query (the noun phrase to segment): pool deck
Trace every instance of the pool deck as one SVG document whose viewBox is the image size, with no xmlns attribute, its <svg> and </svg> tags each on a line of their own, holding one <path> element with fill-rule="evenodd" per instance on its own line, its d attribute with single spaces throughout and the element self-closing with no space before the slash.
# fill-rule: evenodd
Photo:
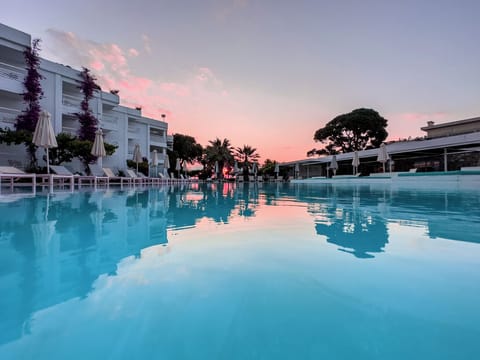
<svg viewBox="0 0 480 360">
<path fill-rule="evenodd" d="M 451 185 L 470 188 L 472 186 L 480 188 L 480 167 L 474 167 L 472 168 L 463 168 L 463 170 L 443 172 L 425 172 L 421 173 L 407 172 L 378 173 L 367 176 L 344 175 L 336 176 L 330 178 L 322 177 L 316 177 L 301 179 L 294 179 L 290 181 L 293 184 L 351 184 L 368 185 L 381 184 L 404 185 Z"/>
</svg>

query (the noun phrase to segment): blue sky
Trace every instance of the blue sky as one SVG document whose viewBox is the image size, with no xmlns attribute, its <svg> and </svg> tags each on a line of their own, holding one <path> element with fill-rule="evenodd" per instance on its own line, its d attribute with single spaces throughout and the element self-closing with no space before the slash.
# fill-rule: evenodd
<svg viewBox="0 0 480 360">
<path fill-rule="evenodd" d="M 118 89 L 125 105 L 142 106 L 145 115 L 155 117 L 166 112 L 171 132 L 192 135 L 203 145 L 217 137 L 230 139 L 235 146 L 246 144 L 256 147 L 262 157 L 283 161 L 303 158 L 309 149 L 321 146 L 312 140 L 315 131 L 337 115 L 361 107 L 374 108 L 389 120 L 390 139 L 424 134 L 418 129 L 429 121 L 442 122 L 478 116 L 480 87 L 480 21 L 480 2 L 464 0 L 456 1 L 322 1 L 216 0 L 194 1 L 93 1 L 71 2 L 47 0 L 39 1 L 23 0 L 4 4 L 0 22 L 43 39 L 42 57 L 79 68 L 83 66 L 90 67 L 105 90 Z"/>
</svg>

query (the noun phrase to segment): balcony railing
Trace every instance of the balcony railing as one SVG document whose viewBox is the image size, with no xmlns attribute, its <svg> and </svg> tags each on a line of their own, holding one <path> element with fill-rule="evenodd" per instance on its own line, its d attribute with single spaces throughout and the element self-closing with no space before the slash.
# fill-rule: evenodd
<svg viewBox="0 0 480 360">
<path fill-rule="evenodd" d="M 21 83 L 22 83 L 26 74 L 26 72 L 24 69 L 4 63 L 0 62 L 0 77 L 2 77 L 11 80 L 17 81 Z"/>
<path fill-rule="evenodd" d="M 1 84 L 0 88 L 1 88 L 10 92 L 21 94 L 24 90 L 23 85 L 23 81 L 26 73 L 24 69 L 14 66 L 0 62 L 0 74 Z"/>
<path fill-rule="evenodd" d="M 151 135 L 150 136 L 150 142 L 153 143 L 157 143 L 166 144 L 166 138 L 165 136 Z"/>
<path fill-rule="evenodd" d="M 109 115 L 104 115 L 102 116 L 102 120 L 101 122 L 102 128 L 112 130 L 117 130 L 118 128 L 118 124 L 119 120 L 117 117 Z"/>
<path fill-rule="evenodd" d="M 80 106 L 82 99 L 78 97 L 66 94 L 63 94 L 62 101 L 63 106 L 66 107 L 65 112 L 69 113 L 73 113 L 81 111 L 80 110 Z"/>
<path fill-rule="evenodd" d="M 2 107 L 0 107 L 0 127 L 7 127 L 13 129 L 16 122 L 16 119 L 18 115 L 20 115 L 21 111 L 20 110 Z"/>
<path fill-rule="evenodd" d="M 69 126 L 62 126 L 62 132 L 65 133 L 76 136 L 78 131 L 78 128 Z"/>
</svg>

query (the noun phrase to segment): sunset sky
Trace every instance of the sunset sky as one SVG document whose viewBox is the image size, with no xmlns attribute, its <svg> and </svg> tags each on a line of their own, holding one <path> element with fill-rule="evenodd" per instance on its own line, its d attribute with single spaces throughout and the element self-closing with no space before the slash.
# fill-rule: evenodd
<svg viewBox="0 0 480 360">
<path fill-rule="evenodd" d="M 313 141 L 313 133 L 334 117 L 360 107 L 373 108 L 389 120 L 388 132 L 390 140 L 424 135 L 420 129 L 429 119 L 438 123 L 480 116 L 480 20 L 480 1 L 474 0 L 391 0 L 288 1 L 284 0 L 100 0 L 67 1 L 47 0 L 15 0 L 2 5 L 0 22 L 42 39 L 41 57 L 80 69 L 84 65 L 92 70 L 104 90 L 119 89 L 123 105 L 142 106 L 144 116 L 159 118 L 162 113 L 168 114 L 169 132 L 192 135 L 203 145 L 216 138 L 228 138 L 234 146 L 250 145 L 257 148 L 262 158 L 287 161 L 305 158 L 307 151 L 321 145 Z"/>
</svg>

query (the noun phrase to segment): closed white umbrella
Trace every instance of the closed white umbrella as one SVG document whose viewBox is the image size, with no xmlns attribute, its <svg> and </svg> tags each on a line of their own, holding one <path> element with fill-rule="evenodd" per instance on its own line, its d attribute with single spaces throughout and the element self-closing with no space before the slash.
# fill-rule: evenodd
<svg viewBox="0 0 480 360">
<path fill-rule="evenodd" d="M 51 124 L 50 117 L 51 117 L 49 113 L 45 111 L 42 111 L 36 125 L 36 127 L 33 135 L 32 142 L 37 146 L 45 148 L 47 160 L 47 173 L 50 174 L 49 165 L 49 148 L 54 148 L 58 147 L 53 128 Z"/>
<path fill-rule="evenodd" d="M 215 161 L 214 168 L 214 172 L 217 178 L 218 178 L 219 168 L 219 166 L 218 161 Z"/>
<path fill-rule="evenodd" d="M 379 150 L 377 160 L 377 161 L 382 163 L 383 167 L 383 171 L 385 174 L 385 163 L 389 160 L 389 156 L 387 151 L 386 146 L 383 142 L 379 148 Z"/>
<path fill-rule="evenodd" d="M 355 151 L 353 156 L 352 163 L 354 170 L 354 175 L 357 174 L 358 170 L 358 167 L 360 163 L 359 154 L 358 156 L 358 151 Z"/>
<path fill-rule="evenodd" d="M 101 162 L 101 159 L 106 156 L 106 153 L 104 145 L 103 137 L 103 133 L 101 129 L 97 129 L 94 141 L 91 151 L 92 155 L 97 157 L 98 158 L 97 162 Z"/>
<path fill-rule="evenodd" d="M 153 150 L 152 159 L 152 166 L 156 167 L 155 168 L 155 177 L 158 177 L 158 162 L 159 162 L 157 150 Z"/>
<path fill-rule="evenodd" d="M 181 162 L 180 158 L 177 158 L 176 161 L 176 165 L 175 169 L 178 173 L 178 177 L 180 177 L 181 163 Z"/>
<path fill-rule="evenodd" d="M 169 157 L 167 153 L 165 156 L 164 165 L 164 176 L 169 177 L 168 170 L 170 167 Z"/>
<path fill-rule="evenodd" d="M 299 165 L 299 163 L 297 163 L 295 164 L 294 173 L 295 171 L 295 176 L 293 177 L 297 178 L 299 174 L 300 170 Z"/>
<path fill-rule="evenodd" d="M 252 171 L 256 177 L 258 171 L 257 164 L 255 161 L 252 166 Z"/>
<path fill-rule="evenodd" d="M 329 168 L 333 170 L 334 176 L 336 175 L 336 172 L 338 168 L 338 164 L 336 159 L 336 155 L 333 155 L 331 161 L 329 165 Z"/>
<path fill-rule="evenodd" d="M 138 144 L 136 144 L 134 148 L 133 159 L 136 163 L 136 171 L 138 175 L 138 163 L 141 162 L 142 162 L 142 155 L 140 149 L 140 145 Z"/>
<path fill-rule="evenodd" d="M 234 167 L 233 171 L 235 175 L 240 171 L 238 167 L 238 163 L 236 160 L 234 163 Z"/>
<path fill-rule="evenodd" d="M 278 179 L 279 173 L 279 163 L 277 162 L 275 162 L 274 172 L 275 174 L 275 179 Z"/>
</svg>

